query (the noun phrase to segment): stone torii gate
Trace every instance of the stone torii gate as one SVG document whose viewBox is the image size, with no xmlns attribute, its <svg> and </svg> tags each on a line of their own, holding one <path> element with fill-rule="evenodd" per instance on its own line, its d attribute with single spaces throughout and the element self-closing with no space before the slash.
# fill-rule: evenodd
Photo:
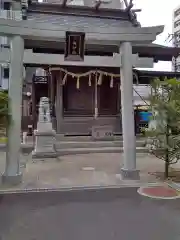
<svg viewBox="0 0 180 240">
<path fill-rule="evenodd" d="M 3 181 L 8 183 L 17 184 L 21 182 L 22 176 L 19 165 L 19 158 L 21 143 L 21 139 L 20 135 L 21 129 L 21 111 L 22 89 L 23 69 L 24 47 L 24 39 L 43 40 L 61 42 L 65 40 L 65 33 L 68 29 L 62 27 L 54 24 L 41 23 L 37 23 L 34 21 L 17 21 L 0 19 L 0 35 L 4 35 L 11 38 L 10 65 L 9 92 L 12 120 L 11 126 L 9 127 L 8 136 L 7 152 L 5 173 L 3 175 Z M 103 29 L 99 33 L 99 29 L 96 25 L 93 28 L 87 27 L 80 28 L 72 26 L 71 31 L 84 32 L 86 33 L 86 43 L 106 45 L 109 42 L 114 45 L 118 45 L 121 59 L 120 61 L 121 87 L 122 120 L 124 148 L 124 165 L 121 171 L 123 177 L 134 179 L 138 179 L 139 173 L 136 167 L 136 144 L 134 130 L 133 90 L 132 63 L 132 43 L 150 43 L 155 40 L 157 35 L 163 31 L 164 26 L 150 27 L 132 27 L 120 28 L 117 32 L 117 28 Z"/>
</svg>

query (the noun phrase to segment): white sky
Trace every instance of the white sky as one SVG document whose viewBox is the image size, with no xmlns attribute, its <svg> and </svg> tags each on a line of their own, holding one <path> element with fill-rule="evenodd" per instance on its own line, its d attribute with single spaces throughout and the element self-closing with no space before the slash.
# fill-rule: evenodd
<svg viewBox="0 0 180 240">
<path fill-rule="evenodd" d="M 170 45 L 172 44 L 167 41 L 168 42 L 165 42 L 168 36 L 168 33 L 172 33 L 172 15 L 174 8 L 176 8 L 179 4 L 180 6 L 180 0 L 170 0 L 172 1 L 166 0 L 134 0 L 134 9 L 138 8 L 142 9 L 142 13 L 138 13 L 138 21 L 140 21 L 142 26 L 150 26 L 161 25 L 165 25 L 165 29 L 163 33 L 157 37 L 156 43 L 164 45 Z M 156 64 L 155 63 L 154 68 L 156 70 L 160 70 L 171 71 L 171 63 L 169 62 L 160 62 Z"/>
</svg>

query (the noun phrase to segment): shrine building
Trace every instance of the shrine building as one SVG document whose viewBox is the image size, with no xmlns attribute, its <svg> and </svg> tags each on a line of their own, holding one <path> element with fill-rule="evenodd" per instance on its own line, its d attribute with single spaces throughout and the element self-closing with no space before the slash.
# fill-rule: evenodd
<svg viewBox="0 0 180 240">
<path fill-rule="evenodd" d="M 4 182 L 19 182 L 23 179 L 20 169 L 21 131 L 31 126 L 36 130 L 39 101 L 41 97 L 49 97 L 52 122 L 56 135 L 89 135 L 93 137 L 99 132 L 93 130 L 105 126 L 112 129 L 102 133 L 112 133 L 111 138 L 118 134 L 123 134 L 123 165 L 120 172 L 124 178 L 139 179 L 139 171 L 136 167 L 136 145 L 134 115 L 133 85 L 149 84 L 152 79 L 156 77 L 179 77 L 179 73 L 153 72 L 141 71 L 137 68 L 152 68 L 154 63 L 160 60 L 169 61 L 180 54 L 179 48 L 168 48 L 153 44 L 159 34 L 163 32 L 165 26 L 142 27 L 137 20 L 136 11 L 132 9 L 131 0 L 129 4 L 113 6 L 120 1 L 100 1 L 89 4 L 71 5 L 68 0 L 63 0 L 57 3 L 24 1 L 18 4 L 22 9 L 22 20 L 0 19 L 0 35 L 9 37 L 11 42 L 10 49 L 3 49 L 0 55 L 0 61 L 9 64 L 10 70 L 8 87 L 10 111 L 13 121 L 8 130 L 8 138 L 5 173 L 3 175 Z M 24 76 L 24 67 L 26 72 Z"/>
<path fill-rule="evenodd" d="M 41 96 L 46 96 L 50 98 L 53 123 L 54 127 L 58 133 L 68 135 L 91 135 L 93 125 L 112 125 L 114 134 L 122 134 L 121 113 L 120 66 L 119 46 L 111 42 L 111 29 L 115 30 L 122 27 L 128 29 L 130 27 L 138 28 L 139 24 L 134 16 L 131 15 L 129 11 L 125 11 L 122 5 L 116 2 L 117 6 L 106 4 L 98 5 L 94 3 L 90 4 L 84 1 L 85 5 L 73 5 L 65 1 L 59 2 L 54 2 L 30 2 L 23 17 L 30 22 L 35 20 L 38 23 L 51 23 L 55 25 L 61 25 L 68 30 L 72 26 L 76 26 L 79 32 L 70 32 L 66 31 L 66 37 L 59 42 L 25 39 L 25 48 L 30 52 L 38 54 L 43 57 L 43 54 L 49 54 L 49 57 L 56 55 L 59 62 L 54 65 L 25 64 L 26 70 L 26 78 L 24 84 L 24 89 L 22 127 L 24 131 L 29 124 L 36 128 L 39 101 Z M 179 49 L 172 48 L 168 48 L 145 41 L 141 43 L 133 42 L 132 48 L 133 58 L 133 80 L 134 84 L 148 84 L 152 78 L 163 76 L 176 76 L 172 73 L 166 73 L 142 71 L 137 70 L 138 67 L 144 68 L 153 67 L 153 63 L 160 60 L 171 61 L 172 57 L 178 54 Z M 81 32 L 81 27 L 89 28 L 92 26 L 103 29 L 109 29 L 109 41 L 104 42 L 96 41 L 88 41 L 86 33 Z M 31 93 L 29 98 L 26 93 Z"/>
</svg>

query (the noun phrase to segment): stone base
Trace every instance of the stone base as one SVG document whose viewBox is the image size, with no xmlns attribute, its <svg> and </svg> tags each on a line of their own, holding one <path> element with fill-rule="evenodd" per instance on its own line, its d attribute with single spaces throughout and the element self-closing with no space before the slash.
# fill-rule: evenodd
<svg viewBox="0 0 180 240">
<path fill-rule="evenodd" d="M 92 140 L 98 141 L 96 140 L 103 141 L 101 140 L 108 141 L 113 141 L 114 139 L 113 130 L 113 126 L 109 125 L 105 125 L 101 126 L 102 125 L 97 126 L 99 125 L 96 125 L 92 126 Z"/>
<path fill-rule="evenodd" d="M 17 185 L 21 183 L 22 181 L 22 173 L 17 174 L 13 176 L 6 175 L 5 172 L 2 176 L 2 183 L 4 184 L 13 185 Z"/>
<path fill-rule="evenodd" d="M 42 125 L 40 131 L 39 129 L 34 131 L 35 137 L 35 147 L 32 153 L 32 158 L 40 159 L 47 158 L 56 158 L 57 156 L 57 151 L 56 153 L 54 142 L 55 144 L 55 136 L 56 134 L 54 130 L 50 129 L 50 123 L 47 123 L 47 124 L 49 127 L 49 129 L 44 129 L 44 132 L 43 129 L 44 128 L 43 126 L 42 128 L 43 124 L 40 125 Z"/>
<path fill-rule="evenodd" d="M 121 175 L 123 180 L 140 180 L 140 177 L 139 172 L 141 171 L 134 169 L 136 170 L 129 170 L 127 169 L 121 168 Z"/>
<path fill-rule="evenodd" d="M 53 151 L 54 152 L 38 152 L 34 150 L 33 152 L 32 150 L 32 157 L 33 159 L 37 159 L 40 158 L 38 159 L 47 158 L 57 158 L 58 156 L 57 152 Z"/>
<path fill-rule="evenodd" d="M 38 134 L 39 133 L 44 133 L 42 132 L 46 133 L 49 132 L 53 133 L 53 131 L 55 135 L 55 132 L 52 127 L 52 123 L 50 122 L 45 122 L 47 123 L 42 122 L 38 122 L 37 124 L 37 128 L 34 132 Z"/>
</svg>

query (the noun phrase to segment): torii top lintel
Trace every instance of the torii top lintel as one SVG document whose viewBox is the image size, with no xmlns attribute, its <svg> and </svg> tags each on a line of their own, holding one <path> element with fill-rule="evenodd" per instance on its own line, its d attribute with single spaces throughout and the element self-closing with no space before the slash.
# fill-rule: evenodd
<svg viewBox="0 0 180 240">
<path fill-rule="evenodd" d="M 86 42 L 91 43 L 95 41 L 103 44 L 103 42 L 110 42 L 117 45 L 121 42 L 127 41 L 130 42 L 151 42 L 155 40 L 157 35 L 163 32 L 164 26 L 146 27 L 129 27 L 119 28 L 118 32 L 116 27 L 115 30 L 113 27 L 109 29 L 104 28 L 99 33 L 99 29 L 97 26 L 89 27 L 71 27 L 71 30 L 66 27 L 59 26 L 55 24 L 43 23 L 38 23 L 33 20 L 27 20 L 17 21 L 4 19 L 0 19 L 0 35 L 10 36 L 17 35 L 21 35 L 25 39 L 43 40 L 50 41 L 62 41 L 62 39 L 65 39 L 65 31 L 82 32 L 86 32 Z"/>
</svg>

